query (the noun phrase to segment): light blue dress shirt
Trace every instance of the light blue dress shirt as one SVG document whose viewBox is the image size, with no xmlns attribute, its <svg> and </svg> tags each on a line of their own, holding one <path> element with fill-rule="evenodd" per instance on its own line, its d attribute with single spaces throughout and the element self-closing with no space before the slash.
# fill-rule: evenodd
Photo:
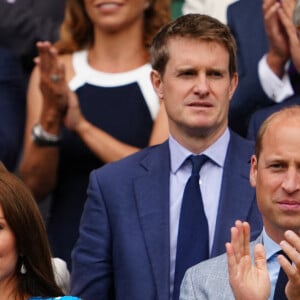
<svg viewBox="0 0 300 300">
<path fill-rule="evenodd" d="M 271 285 L 271 291 L 270 295 L 269 300 L 273 300 L 274 294 L 276 283 L 280 268 L 280 265 L 277 259 L 277 252 L 281 250 L 280 246 L 269 237 L 266 232 L 264 228 L 262 233 L 263 237 L 263 243 L 265 248 L 267 261 L 267 266 L 269 273 Z"/>
<path fill-rule="evenodd" d="M 177 240 L 180 212 L 183 194 L 186 183 L 191 174 L 191 165 L 185 160 L 192 154 L 196 155 L 203 154 L 207 155 L 210 159 L 203 166 L 200 171 L 200 188 L 203 200 L 205 213 L 208 221 L 209 231 L 209 239 L 210 251 L 212 246 L 215 228 L 222 179 L 224 163 L 229 142 L 230 136 L 229 130 L 227 128 L 222 136 L 213 144 L 202 153 L 192 153 L 180 144 L 170 135 L 169 141 L 171 165 L 170 176 L 170 294 L 172 299 L 173 288 L 175 267 Z"/>
</svg>

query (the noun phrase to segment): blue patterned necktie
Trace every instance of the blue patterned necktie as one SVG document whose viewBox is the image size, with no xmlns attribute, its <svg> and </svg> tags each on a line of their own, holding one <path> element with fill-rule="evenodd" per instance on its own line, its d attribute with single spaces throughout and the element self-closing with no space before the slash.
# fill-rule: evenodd
<svg viewBox="0 0 300 300">
<path fill-rule="evenodd" d="M 283 269 L 280 266 L 280 269 L 278 277 L 276 283 L 274 294 L 274 300 L 287 300 L 287 298 L 285 294 L 285 287 L 288 281 L 288 278 Z M 282 250 L 277 253 L 278 255 L 281 254 L 283 255 L 290 261 L 289 257 L 288 257 Z"/>
<path fill-rule="evenodd" d="M 209 247 L 208 224 L 203 205 L 199 182 L 199 173 L 202 166 L 208 159 L 208 157 L 204 155 L 200 155 L 196 156 L 194 155 L 187 158 L 187 160 L 190 160 L 192 165 L 192 173 L 186 184 L 184 191 L 180 215 L 179 224 L 177 243 L 177 249 L 175 270 L 174 283 L 173 300 L 179 300 L 180 285 L 186 270 L 190 267 L 200 262 L 201 261 L 209 258 Z"/>
</svg>

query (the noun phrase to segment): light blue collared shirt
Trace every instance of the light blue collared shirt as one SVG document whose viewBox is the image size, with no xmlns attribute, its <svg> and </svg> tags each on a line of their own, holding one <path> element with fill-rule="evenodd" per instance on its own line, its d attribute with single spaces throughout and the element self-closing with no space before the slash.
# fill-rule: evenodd
<svg viewBox="0 0 300 300">
<path fill-rule="evenodd" d="M 209 240 L 210 252 L 212 247 L 219 201 L 220 191 L 222 180 L 224 163 L 229 142 L 230 136 L 229 130 L 227 128 L 222 136 L 212 145 L 202 153 L 192 153 L 181 145 L 171 136 L 169 139 L 170 157 L 171 161 L 170 180 L 170 284 L 171 298 L 172 298 L 174 278 L 176 254 L 177 240 L 180 212 L 183 194 L 186 183 L 191 174 L 191 165 L 185 160 L 192 154 L 196 155 L 205 154 L 210 158 L 203 166 L 200 171 L 200 187 L 203 200 L 204 208 L 207 217 L 209 229 Z"/>
<path fill-rule="evenodd" d="M 277 252 L 281 250 L 280 246 L 268 236 L 264 228 L 262 233 L 263 239 L 263 243 L 265 248 L 267 261 L 267 266 L 270 278 L 271 286 L 271 291 L 270 295 L 269 300 L 271 300 L 274 298 L 274 294 L 276 283 L 278 276 L 280 268 L 280 265 L 277 259 Z"/>
</svg>

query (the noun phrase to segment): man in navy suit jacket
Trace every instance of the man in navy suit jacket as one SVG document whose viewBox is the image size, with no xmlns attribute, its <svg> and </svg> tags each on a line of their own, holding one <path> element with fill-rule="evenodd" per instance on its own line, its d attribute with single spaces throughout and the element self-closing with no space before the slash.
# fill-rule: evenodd
<svg viewBox="0 0 300 300">
<path fill-rule="evenodd" d="M 184 15 L 164 27 L 154 38 L 150 51 L 153 70 L 151 74 L 152 83 L 157 94 L 164 103 L 169 121 L 170 139 L 163 144 L 147 148 L 118 162 L 112 163 L 91 173 L 88 196 L 81 220 L 80 235 L 72 254 L 71 294 L 90 300 L 107 299 L 137 300 L 172 299 L 173 291 L 178 289 L 174 282 L 178 225 L 184 187 L 191 171 L 191 167 L 185 159 L 192 154 L 206 154 L 209 158 L 200 171 L 201 181 L 201 188 L 206 216 L 209 224 L 210 256 L 215 256 L 225 252 L 225 242 L 230 240 L 229 230 L 237 218 L 250 222 L 252 226 L 252 238 L 257 236 L 262 227 L 261 218 L 256 205 L 254 189 L 249 185 L 249 160 L 253 151 L 253 143 L 242 138 L 228 129 L 228 112 L 230 100 L 237 86 L 236 47 L 234 40 L 227 27 L 215 19 L 204 15 Z"/>
<path fill-rule="evenodd" d="M 229 118 L 229 124 L 232 129 L 245 137 L 247 133 L 248 123 L 253 113 L 260 109 L 283 101 L 293 95 L 294 93 L 290 80 L 295 80 L 292 83 L 300 82 L 300 76 L 290 79 L 287 66 L 291 60 L 296 64 L 296 60 L 299 60 L 298 56 L 299 50 L 295 47 L 296 33 L 286 29 L 293 27 L 292 12 L 291 10 L 295 4 L 295 0 L 290 0 L 279 2 L 276 0 L 241 0 L 234 3 L 228 7 L 227 14 L 228 24 L 236 40 L 238 48 L 238 62 L 239 84 L 231 102 Z M 283 14 L 287 22 L 282 22 Z M 280 17 L 279 9 L 282 12 Z"/>
</svg>

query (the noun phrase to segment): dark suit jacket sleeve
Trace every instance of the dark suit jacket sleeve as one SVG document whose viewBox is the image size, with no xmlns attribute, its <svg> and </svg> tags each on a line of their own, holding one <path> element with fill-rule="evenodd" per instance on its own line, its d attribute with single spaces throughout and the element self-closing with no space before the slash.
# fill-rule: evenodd
<svg viewBox="0 0 300 300">
<path fill-rule="evenodd" d="M 81 220 L 80 229 L 80 235 L 72 254 L 71 292 L 72 294 L 88 300 L 113 299 L 112 290 L 112 286 L 113 282 L 111 249 L 112 245 L 111 235 L 108 221 L 108 217 L 104 201 L 102 196 L 101 189 L 97 181 L 97 177 L 96 172 L 91 172 L 90 181 L 88 189 L 88 196 Z"/>
<path fill-rule="evenodd" d="M 31 0 L 18 0 L 12 4 L 8 3 L 4 0 L 0 0 L 0 46 L 11 48 L 18 54 L 34 57 L 35 53 L 35 43 L 39 40 L 44 39 L 42 40 L 57 41 L 60 22 L 51 17 L 38 16 L 34 10 L 33 1 Z M 59 11 L 62 8 L 58 8 Z M 42 1 L 44 0 L 37 0 Z"/>
<path fill-rule="evenodd" d="M 18 58 L 9 50 L 0 48 L 0 115 L 1 113 L 0 122 L 0 159 L 5 165 L 8 170 L 13 171 L 15 170 L 22 145 L 24 132 L 25 112 L 25 105 L 26 101 L 25 96 L 25 85 L 23 81 L 22 72 Z"/>
<path fill-rule="evenodd" d="M 261 4 L 261 0 L 253 0 L 249 1 L 238 1 L 229 6 L 227 11 L 228 25 L 236 40 L 237 45 L 239 84 L 233 96 L 230 106 L 229 123 L 231 128 L 245 137 L 247 132 L 247 126 L 251 116 L 256 110 L 273 104 L 273 102 L 264 92 L 259 79 L 258 72 L 258 62 L 268 50 L 268 44 L 264 28 Z M 253 15 L 255 15 L 255 22 L 253 22 Z"/>
</svg>

